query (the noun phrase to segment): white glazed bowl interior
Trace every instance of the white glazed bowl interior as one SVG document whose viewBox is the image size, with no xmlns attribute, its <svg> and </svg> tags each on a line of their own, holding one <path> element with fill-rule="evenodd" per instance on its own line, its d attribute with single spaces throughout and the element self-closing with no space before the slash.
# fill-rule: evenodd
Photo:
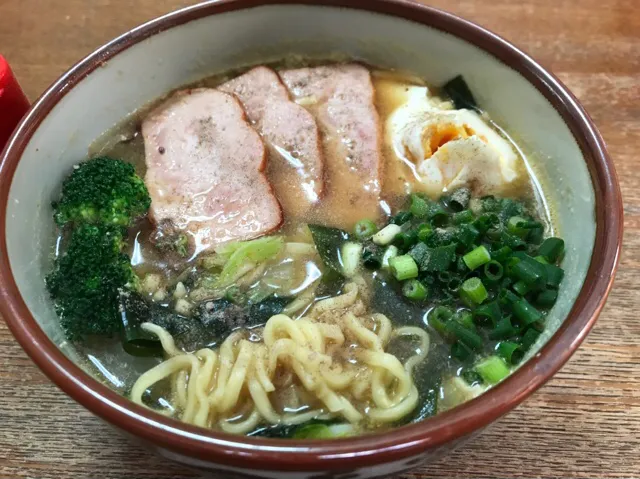
<svg viewBox="0 0 640 479">
<path fill-rule="evenodd" d="M 549 315 L 547 333 L 539 342 L 537 348 L 557 330 L 568 313 L 580 290 L 590 263 L 595 236 L 594 193 L 590 176 L 580 149 L 569 129 L 552 105 L 522 76 L 481 49 L 446 33 L 406 20 L 369 12 L 325 6 L 272 5 L 225 13 L 191 21 L 152 36 L 118 54 L 93 72 L 65 95 L 38 128 L 24 152 L 12 182 L 7 213 L 7 246 L 13 275 L 28 308 L 49 337 L 73 360 L 79 359 L 72 348 L 64 339 L 46 292 L 43 279 L 51 265 L 54 231 L 50 203 L 57 197 L 62 180 L 77 163 L 85 159 L 91 142 L 127 115 L 170 90 L 212 74 L 293 54 L 318 57 L 341 54 L 378 66 L 413 72 L 436 86 L 458 74 L 464 75 L 478 102 L 497 123 L 507 128 L 531 156 L 561 235 L 569 246 L 564 264 L 567 274 L 558 302 Z"/>
</svg>

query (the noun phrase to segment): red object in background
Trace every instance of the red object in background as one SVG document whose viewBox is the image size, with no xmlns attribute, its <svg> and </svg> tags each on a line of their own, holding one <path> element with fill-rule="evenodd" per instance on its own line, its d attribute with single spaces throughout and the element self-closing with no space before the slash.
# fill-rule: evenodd
<svg viewBox="0 0 640 479">
<path fill-rule="evenodd" d="M 30 107 L 29 102 L 18 83 L 11 70 L 6 60 L 0 54 L 0 152 L 18 123 Z"/>
</svg>

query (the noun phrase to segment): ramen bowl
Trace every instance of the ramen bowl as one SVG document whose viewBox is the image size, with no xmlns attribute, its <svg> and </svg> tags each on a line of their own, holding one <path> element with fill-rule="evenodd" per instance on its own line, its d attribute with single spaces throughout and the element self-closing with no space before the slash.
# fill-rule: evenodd
<svg viewBox="0 0 640 479">
<path fill-rule="evenodd" d="M 551 74 L 507 41 L 472 23 L 433 8 L 401 0 L 302 0 L 294 1 L 239 0 L 207 2 L 166 15 L 141 26 L 108 43 L 70 69 L 41 96 L 19 126 L 2 154 L 0 176 L 0 311 L 21 346 L 52 381 L 84 407 L 167 458 L 228 477 L 302 478 L 339 477 L 349 478 L 384 477 L 434 460 L 517 406 L 558 371 L 580 345 L 595 322 L 612 285 L 622 239 L 622 211 L 621 196 L 614 169 L 599 132 L 574 96 Z M 58 187 L 72 166 L 84 158 L 91 142 L 126 115 L 171 90 L 215 73 L 295 55 L 323 58 L 337 54 L 385 68 L 409 71 L 437 85 L 461 73 L 471 86 L 478 102 L 535 157 L 536 173 L 568 250 L 565 261 L 566 279 L 558 301 L 547 319 L 547 329 L 524 364 L 503 382 L 477 398 L 423 422 L 346 440 L 314 441 L 250 438 L 192 427 L 141 408 L 111 390 L 78 361 L 73 349 L 64 339 L 43 281 L 50 264 L 50 245 L 54 236 L 50 204 L 59 192 Z"/>
</svg>

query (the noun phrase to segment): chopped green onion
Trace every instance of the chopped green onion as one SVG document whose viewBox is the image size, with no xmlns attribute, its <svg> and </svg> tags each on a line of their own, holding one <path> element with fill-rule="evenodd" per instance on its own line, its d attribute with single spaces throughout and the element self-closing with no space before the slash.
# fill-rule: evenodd
<svg viewBox="0 0 640 479">
<path fill-rule="evenodd" d="M 501 358 L 497 356 L 490 356 L 476 364 L 475 369 L 480 375 L 484 381 L 490 384 L 497 384 L 508 376 L 510 372 L 509 368 Z"/>
<path fill-rule="evenodd" d="M 508 233 L 503 231 L 500 237 L 500 240 L 503 245 L 507 246 L 513 250 L 517 250 L 526 248 L 526 244 L 520 237 Z"/>
<path fill-rule="evenodd" d="M 497 301 L 493 301 L 480 306 L 474 311 L 474 318 L 475 322 L 483 326 L 495 327 L 497 323 L 501 316 L 501 311 Z"/>
<path fill-rule="evenodd" d="M 402 255 L 390 259 L 389 263 L 391 271 L 395 278 L 400 281 L 417 277 L 419 272 L 417 264 L 411 256 L 407 255 Z"/>
<path fill-rule="evenodd" d="M 487 299 L 488 295 L 487 291 L 480 279 L 475 276 L 464 281 L 460 289 L 460 298 L 471 307 L 475 307 L 483 302 Z"/>
<path fill-rule="evenodd" d="M 455 293 L 459 292 L 459 290 L 462 284 L 462 280 L 458 277 L 456 276 L 452 276 L 447 283 L 447 287 L 450 292 Z"/>
<path fill-rule="evenodd" d="M 512 253 L 512 249 L 507 246 L 503 246 L 495 251 L 492 251 L 491 256 L 493 259 L 501 263 L 503 263 L 510 257 Z"/>
<path fill-rule="evenodd" d="M 417 243 L 418 241 L 417 233 L 414 231 L 407 231 L 405 232 L 401 232 L 396 235 L 393 241 L 396 246 L 403 250 L 407 250 Z"/>
<path fill-rule="evenodd" d="M 527 255 L 525 255 L 523 259 L 513 266 L 510 273 L 513 277 L 524 282 L 529 289 L 537 289 L 543 287 L 547 282 L 547 270 L 545 266 Z"/>
<path fill-rule="evenodd" d="M 521 296 L 525 296 L 527 294 L 531 291 L 531 287 L 528 284 L 521 280 L 516 281 L 512 286 L 513 290 Z"/>
<path fill-rule="evenodd" d="M 456 225 L 466 224 L 473 222 L 474 218 L 475 218 L 473 212 L 470 210 L 464 210 L 457 213 L 454 213 L 452 217 L 452 222 Z"/>
<path fill-rule="evenodd" d="M 484 275 L 486 280 L 488 284 L 497 284 L 502 278 L 504 274 L 504 269 L 502 265 L 498 261 L 492 260 L 485 264 L 483 270 Z"/>
<path fill-rule="evenodd" d="M 342 245 L 341 252 L 341 257 L 342 271 L 345 277 L 349 278 L 354 276 L 356 273 L 360 262 L 363 246 L 359 243 L 351 242 L 347 242 Z"/>
<path fill-rule="evenodd" d="M 433 203 L 429 205 L 429 209 L 427 217 L 434 225 L 439 226 L 445 224 L 448 218 L 448 214 L 444 209 L 439 203 Z"/>
<path fill-rule="evenodd" d="M 538 250 L 538 255 L 544 256 L 550 263 L 555 263 L 562 255 L 564 253 L 565 245 L 564 241 L 562 239 L 555 237 L 550 237 L 545 240 L 540 246 Z"/>
<path fill-rule="evenodd" d="M 464 255 L 463 259 L 468 268 L 472 271 L 481 266 L 491 261 L 491 257 L 489 252 L 485 246 L 479 246 L 470 252 Z"/>
<path fill-rule="evenodd" d="M 546 259 L 544 256 L 543 256 L 537 255 L 539 256 L 534 257 L 535 260 L 545 265 L 550 264 Z"/>
<path fill-rule="evenodd" d="M 513 313 L 516 318 L 524 325 L 530 325 L 542 321 L 543 317 L 542 313 L 533 306 L 524 298 L 520 298 L 512 302 Z"/>
<path fill-rule="evenodd" d="M 546 271 L 547 279 L 546 277 L 548 287 L 557 289 L 562 281 L 564 276 L 564 270 L 552 264 L 544 265 Z"/>
<path fill-rule="evenodd" d="M 419 242 L 409 250 L 407 254 L 408 254 L 415 260 L 417 264 L 421 264 L 422 262 L 429 253 L 430 249 L 426 244 Z"/>
<path fill-rule="evenodd" d="M 378 229 L 376 225 L 373 221 L 368 219 L 364 219 L 356 223 L 354 230 L 354 234 L 357 239 L 366 239 L 370 237 L 376 233 Z"/>
<path fill-rule="evenodd" d="M 392 245 L 390 245 L 386 249 L 382 258 L 382 268 L 385 269 L 389 269 L 390 266 L 389 263 L 391 259 L 398 256 L 399 255 L 399 251 L 397 247 Z"/>
<path fill-rule="evenodd" d="M 454 314 L 453 319 L 468 329 L 472 330 L 476 329 L 475 325 L 473 321 L 473 315 L 470 311 L 466 310 L 460 310 Z"/>
<path fill-rule="evenodd" d="M 364 266 L 370 269 L 379 269 L 382 265 L 383 259 L 383 255 L 384 251 L 382 247 L 371 243 L 368 243 L 364 248 L 362 255 L 362 259 Z"/>
<path fill-rule="evenodd" d="M 454 238 L 459 244 L 463 246 L 465 250 L 473 244 L 477 240 L 480 235 L 479 231 L 471 224 L 465 224 L 460 226 L 454 234 Z"/>
<path fill-rule="evenodd" d="M 468 207 L 471 197 L 471 191 L 467 188 L 459 188 L 453 192 L 448 195 L 443 197 L 441 201 L 451 210 L 455 213 L 460 212 Z"/>
<path fill-rule="evenodd" d="M 540 336 L 540 332 L 539 332 L 532 328 L 529 328 L 522 337 L 521 344 L 523 351 L 528 351 L 537 341 Z"/>
<path fill-rule="evenodd" d="M 445 306 L 438 306 L 431 310 L 428 314 L 428 324 L 443 336 L 447 336 L 447 332 L 445 324 L 451 319 L 453 315 L 453 311 L 449 308 Z"/>
<path fill-rule="evenodd" d="M 527 238 L 527 239 L 529 243 L 534 245 L 538 245 L 543 241 L 544 231 L 544 226 L 540 225 L 536 227 L 531 229 Z"/>
<path fill-rule="evenodd" d="M 418 228 L 418 239 L 419 241 L 424 242 L 432 235 L 433 231 L 433 230 L 429 225 L 425 224 L 421 224 Z"/>
<path fill-rule="evenodd" d="M 528 235 L 529 231 L 528 229 L 523 227 L 528 221 L 520 216 L 519 216 L 512 216 L 507 223 L 507 231 L 511 234 L 519 237 L 523 239 Z"/>
<path fill-rule="evenodd" d="M 472 369 L 465 369 L 460 373 L 460 377 L 461 377 L 471 386 L 479 384 L 483 384 L 483 379 L 477 372 Z"/>
<path fill-rule="evenodd" d="M 509 364 L 515 365 L 519 363 L 524 355 L 524 352 L 520 344 L 508 341 L 502 341 L 497 345 L 496 349 L 499 355 Z"/>
<path fill-rule="evenodd" d="M 428 289 L 419 281 L 415 279 L 407 280 L 403 285 L 402 290 L 404 296 L 409 299 L 415 301 L 421 301 L 425 299 L 428 294 Z"/>
<path fill-rule="evenodd" d="M 472 358 L 474 354 L 473 352 L 467 345 L 460 341 L 456 341 L 451 347 L 451 357 L 461 362 L 465 362 Z"/>
<path fill-rule="evenodd" d="M 429 202 L 420 196 L 416 194 L 411 194 L 411 200 L 410 211 L 414 217 L 421 218 L 426 218 L 429 214 L 430 210 L 430 206 Z"/>
<path fill-rule="evenodd" d="M 398 234 L 402 231 L 400 226 L 394 224 L 390 224 L 385 227 L 373 235 L 372 240 L 375 244 L 382 245 L 387 245 L 391 243 Z"/>
<path fill-rule="evenodd" d="M 462 342 L 471 349 L 477 351 L 481 351 L 483 347 L 483 341 L 480 335 L 456 321 L 448 321 L 445 325 L 447 331 L 460 342 Z"/>
<path fill-rule="evenodd" d="M 473 223 L 478 230 L 481 234 L 485 234 L 492 226 L 499 224 L 499 218 L 496 214 L 492 213 L 484 213 L 477 218 Z"/>
<path fill-rule="evenodd" d="M 409 221 L 412 217 L 412 213 L 408 211 L 401 211 L 391 218 L 390 223 L 396 225 L 401 225 Z"/>
<path fill-rule="evenodd" d="M 511 323 L 511 319 L 509 315 L 500 319 L 492 331 L 489 332 L 489 339 L 506 339 L 514 336 L 517 332 Z"/>
<path fill-rule="evenodd" d="M 440 246 L 433 248 L 427 248 L 420 262 L 420 271 L 427 272 L 439 272 L 448 270 L 455 257 L 456 244 L 448 244 L 450 245 Z"/>
<path fill-rule="evenodd" d="M 555 303 L 557 299 L 558 295 L 558 291 L 553 289 L 550 289 L 543 291 L 536 297 L 535 301 L 538 306 L 545 308 L 551 308 Z"/>
</svg>

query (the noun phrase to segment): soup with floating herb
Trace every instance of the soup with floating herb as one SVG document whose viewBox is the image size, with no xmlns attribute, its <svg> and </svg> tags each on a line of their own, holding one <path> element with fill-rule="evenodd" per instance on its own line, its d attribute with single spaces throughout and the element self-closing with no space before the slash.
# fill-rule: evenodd
<svg viewBox="0 0 640 479">
<path fill-rule="evenodd" d="M 52 209 L 59 233 L 54 264 L 46 282 L 64 331 L 92 371 L 111 387 L 142 406 L 193 425 L 239 434 L 294 438 L 336 438 L 365 433 L 419 421 L 473 398 L 506 378 L 525 357 L 545 328 L 545 316 L 555 303 L 562 280 L 563 241 L 555 236 L 543 196 L 520 149 L 475 102 L 469 86 L 459 76 L 436 90 L 417 78 L 352 63 L 259 66 L 231 75 L 217 76 L 174 92 L 134 114 L 92 144 L 90 155 L 70 172 Z"/>
</svg>

